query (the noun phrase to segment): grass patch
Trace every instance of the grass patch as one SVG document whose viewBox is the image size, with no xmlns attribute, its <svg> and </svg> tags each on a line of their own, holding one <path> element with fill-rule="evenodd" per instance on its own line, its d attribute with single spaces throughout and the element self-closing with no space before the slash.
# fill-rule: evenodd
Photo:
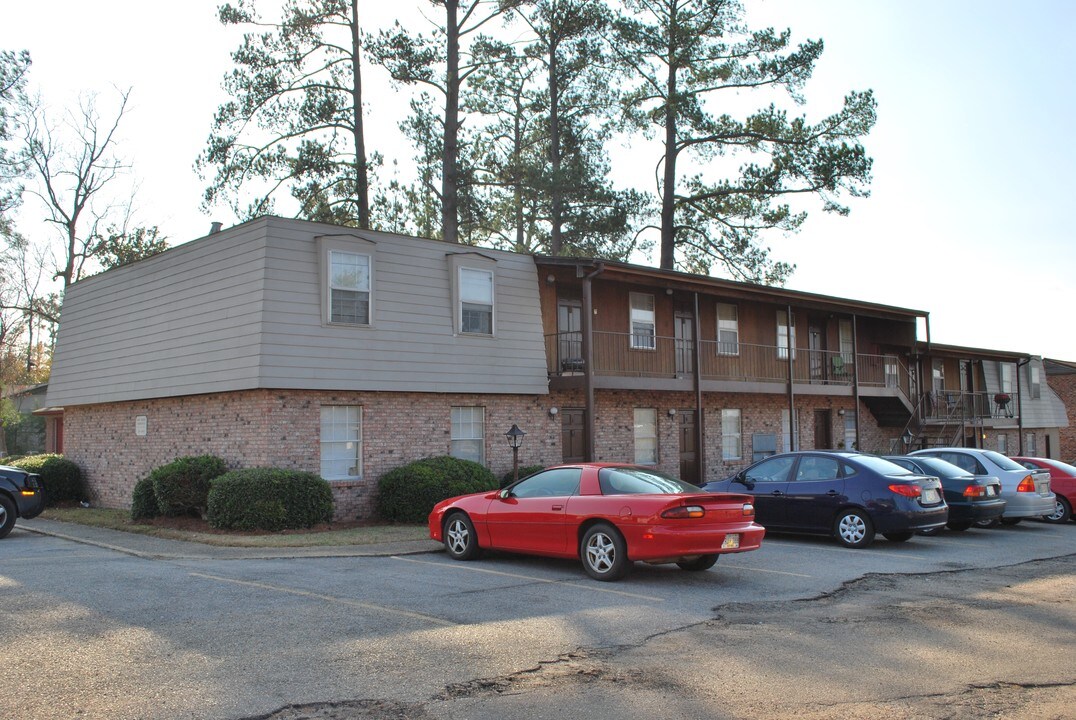
<svg viewBox="0 0 1076 720">
<path fill-rule="evenodd" d="M 429 539 L 427 526 L 422 525 L 361 523 L 357 522 L 321 524 L 309 529 L 274 532 L 245 532 L 216 530 L 203 520 L 191 517 L 163 517 L 150 520 L 132 521 L 127 510 L 83 507 L 49 507 L 40 515 L 42 519 L 79 524 L 170 539 L 175 539 L 220 546 L 265 548 L 333 546 L 338 545 L 365 545 L 388 542 L 423 540 Z"/>
</svg>

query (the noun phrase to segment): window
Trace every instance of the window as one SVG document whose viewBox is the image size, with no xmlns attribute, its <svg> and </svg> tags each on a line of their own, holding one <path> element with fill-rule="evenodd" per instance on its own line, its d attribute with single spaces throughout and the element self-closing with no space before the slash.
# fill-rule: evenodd
<svg viewBox="0 0 1076 720">
<path fill-rule="evenodd" d="M 796 460 L 795 456 L 787 456 L 772 459 L 758 464 L 747 472 L 746 479 L 755 482 L 788 482 L 790 471 Z"/>
<path fill-rule="evenodd" d="M 1013 376 L 1014 365 L 1008 363 L 1002 363 L 1000 366 L 1000 374 L 1001 392 L 1010 394 L 1014 391 Z"/>
<path fill-rule="evenodd" d="M 330 322 L 335 323 L 366 325 L 370 323 L 370 255 L 331 250 L 329 254 L 329 264 Z"/>
<path fill-rule="evenodd" d="M 777 337 L 778 359 L 785 360 L 789 359 L 789 341 L 791 338 L 792 359 L 795 360 L 795 349 L 796 345 L 795 328 L 795 317 L 793 312 L 791 315 L 791 323 L 788 322 L 789 315 L 786 310 L 778 310 L 776 314 L 777 322 Z"/>
<path fill-rule="evenodd" d="M 790 434 L 789 413 L 788 409 L 782 409 L 782 451 L 787 452 L 800 448 L 799 417 L 798 409 L 793 414 L 793 419 L 792 426 L 794 430 L 794 437 L 790 438 Z M 794 446 L 790 444 L 790 440 L 795 440 Z"/>
<path fill-rule="evenodd" d="M 768 433 L 757 433 L 752 435 L 752 461 L 757 461 L 769 456 L 776 454 L 776 435 Z"/>
<path fill-rule="evenodd" d="M 717 302 L 717 353 L 721 355 L 739 355 L 738 336 L 738 305 Z"/>
<path fill-rule="evenodd" d="M 740 409 L 721 409 L 722 456 L 725 461 L 742 459 L 742 426 Z"/>
<path fill-rule="evenodd" d="M 655 471 L 632 468 L 604 468 L 599 471 L 599 485 L 602 495 L 652 494 L 673 494 L 698 492 L 698 487 Z"/>
<path fill-rule="evenodd" d="M 634 413 L 634 427 L 635 463 L 651 465 L 658 463 L 657 412 L 655 408 L 635 408 Z"/>
<path fill-rule="evenodd" d="M 856 412 L 847 410 L 846 409 L 844 417 L 844 449 L 850 450 L 857 449 L 856 434 Z"/>
<path fill-rule="evenodd" d="M 540 472 L 521 481 L 512 487 L 512 495 L 519 498 L 538 497 L 565 497 L 574 495 L 578 493 L 582 472 L 581 468 L 558 468 Z"/>
<path fill-rule="evenodd" d="M 494 275 L 492 271 L 461 267 L 459 270 L 460 332 L 468 334 L 493 335 Z"/>
<path fill-rule="evenodd" d="M 321 406 L 320 448 L 320 475 L 327 480 L 356 479 L 362 477 L 362 408 L 358 406 Z"/>
<path fill-rule="evenodd" d="M 804 456 L 797 467 L 796 481 L 812 481 L 835 480 L 841 476 L 840 465 L 837 460 L 829 457 L 815 456 Z"/>
<path fill-rule="evenodd" d="M 1041 397 L 1041 383 L 1040 379 L 1039 368 L 1035 366 L 1029 366 L 1030 378 L 1030 398 L 1037 399 Z"/>
<path fill-rule="evenodd" d="M 900 366 L 899 361 L 895 356 L 886 355 L 884 359 L 884 366 L 885 384 L 887 388 L 895 388 L 899 386 L 900 376 Z"/>
<path fill-rule="evenodd" d="M 1003 433 L 998 435 L 997 440 L 997 448 L 998 452 L 1008 455 L 1008 435 Z"/>
<path fill-rule="evenodd" d="M 852 324 L 851 320 L 845 319 L 839 319 L 839 334 L 840 354 L 845 364 L 850 365 L 853 363 L 854 347 Z"/>
<path fill-rule="evenodd" d="M 650 294 L 637 293 L 631 292 L 630 296 L 631 348 L 636 349 L 656 349 L 656 333 L 654 296 Z"/>
<path fill-rule="evenodd" d="M 1038 454 L 1037 445 L 1037 436 L 1033 433 L 1027 433 L 1026 436 L 1024 452 L 1031 456 L 1035 456 Z"/>
<path fill-rule="evenodd" d="M 944 390 L 944 364 L 942 359 L 932 359 L 932 388 L 936 394 Z"/>
<path fill-rule="evenodd" d="M 473 461 L 484 465 L 484 448 L 485 444 L 484 423 L 484 407 L 451 407 L 451 449 L 450 454 L 454 457 Z"/>
</svg>

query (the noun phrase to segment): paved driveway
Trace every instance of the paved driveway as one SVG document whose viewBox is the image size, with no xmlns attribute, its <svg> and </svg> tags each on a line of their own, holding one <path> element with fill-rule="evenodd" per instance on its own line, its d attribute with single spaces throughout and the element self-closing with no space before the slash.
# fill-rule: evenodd
<svg viewBox="0 0 1076 720">
<path fill-rule="evenodd" d="M 713 620 L 723 609 L 738 605 L 757 606 L 829 595 L 851 581 L 873 574 L 918 574 L 1000 567 L 1072 554 L 1076 527 L 1026 523 L 1011 528 L 950 534 L 898 544 L 880 540 L 867 550 L 846 550 L 825 539 L 772 535 L 757 552 L 723 557 L 711 571 L 687 574 L 671 566 L 638 566 L 626 581 L 609 585 L 587 579 L 578 563 L 499 555 L 468 563 L 453 562 L 442 554 L 256 559 L 190 558 L 178 550 L 170 560 L 157 560 L 17 529 L 0 544 L 0 666 L 14 694 L 6 694 L 3 716 L 37 718 L 237 718 L 265 714 L 287 705 L 361 700 L 375 709 L 373 716 L 414 715 L 433 698 L 452 696 L 451 688 L 482 686 L 482 681 L 540 667 L 584 648 L 640 647 L 650 639 Z M 1070 605 L 1067 632 L 1076 626 Z M 126 539 L 117 533 L 113 543 L 118 548 Z"/>
</svg>

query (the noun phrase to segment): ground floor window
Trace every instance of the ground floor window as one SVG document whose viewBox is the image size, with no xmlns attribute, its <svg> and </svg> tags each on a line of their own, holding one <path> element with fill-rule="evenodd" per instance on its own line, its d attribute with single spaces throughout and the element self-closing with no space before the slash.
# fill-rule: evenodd
<svg viewBox="0 0 1076 720">
<path fill-rule="evenodd" d="M 742 459 L 742 426 L 740 409 L 721 409 L 722 456 L 725 461 Z"/>
<path fill-rule="evenodd" d="M 639 464 L 658 464 L 657 411 L 653 408 L 634 408 L 634 430 L 635 462 Z"/>
<path fill-rule="evenodd" d="M 451 407 L 451 456 L 472 461 L 485 465 L 484 451 L 485 443 L 484 417 L 485 408 L 480 406 L 467 406 L 463 407 Z"/>
<path fill-rule="evenodd" d="M 801 448 L 799 426 L 799 414 L 798 410 L 793 410 L 791 424 L 789 421 L 789 409 L 782 409 L 782 445 L 781 452 L 787 452 Z"/>
<path fill-rule="evenodd" d="M 998 435 L 997 440 L 997 446 L 998 452 L 1008 455 L 1008 435 L 1003 433 Z"/>
<path fill-rule="evenodd" d="M 1037 447 L 1037 436 L 1033 433 L 1027 433 L 1025 443 L 1024 454 L 1031 456 L 1037 456 L 1038 452 Z"/>
<path fill-rule="evenodd" d="M 356 479 L 362 477 L 362 454 L 361 450 L 362 438 L 362 406 L 321 406 L 320 448 L 321 463 L 319 472 L 325 480 Z"/>
<path fill-rule="evenodd" d="M 844 437 L 844 449 L 851 450 L 857 449 L 856 437 L 856 411 L 846 411 L 843 417 L 844 425 L 843 429 Z"/>
</svg>

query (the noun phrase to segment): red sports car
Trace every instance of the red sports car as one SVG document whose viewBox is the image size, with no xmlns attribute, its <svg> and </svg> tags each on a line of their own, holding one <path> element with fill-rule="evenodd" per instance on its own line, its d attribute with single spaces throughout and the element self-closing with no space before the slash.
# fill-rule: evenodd
<svg viewBox="0 0 1076 720">
<path fill-rule="evenodd" d="M 1051 514 L 1043 517 L 1045 521 L 1056 523 L 1064 523 L 1073 518 L 1072 509 L 1076 501 L 1076 469 L 1073 465 L 1047 458 L 1020 457 L 1011 458 L 1028 469 L 1044 469 L 1050 471 L 1050 489 L 1055 495 L 1056 510 Z"/>
<path fill-rule="evenodd" d="M 759 548 L 766 529 L 753 522 L 754 508 L 750 495 L 703 492 L 692 485 L 645 467 L 621 464 L 599 463 L 552 467 L 534 474 L 501 490 L 456 497 L 437 503 L 429 517 L 430 538 L 443 542 L 450 557 L 459 560 L 473 560 L 484 548 L 562 558 L 580 558 L 587 573 L 597 580 L 610 581 L 622 578 L 637 560 L 654 564 L 675 563 L 684 570 L 699 571 L 712 567 L 721 553 L 743 552 Z"/>
</svg>

